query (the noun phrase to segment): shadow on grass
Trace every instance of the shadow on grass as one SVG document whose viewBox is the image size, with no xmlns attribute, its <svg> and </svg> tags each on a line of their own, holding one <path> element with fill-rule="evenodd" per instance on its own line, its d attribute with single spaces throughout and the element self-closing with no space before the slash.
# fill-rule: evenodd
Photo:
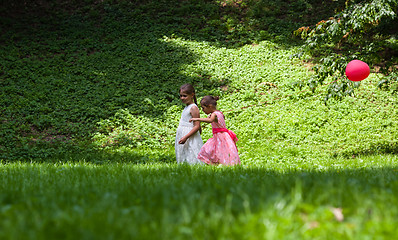
<svg viewBox="0 0 398 240">
<path fill-rule="evenodd" d="M 201 58 L 184 46 L 168 40 L 181 38 L 208 42 L 218 47 L 237 47 L 253 42 L 264 40 L 274 41 L 287 48 L 294 44 L 290 37 L 291 31 L 297 28 L 298 11 L 287 2 L 260 1 L 253 5 L 245 6 L 239 2 L 220 1 L 138 1 L 103 2 L 91 1 L 66 1 L 25 1 L 9 2 L 0 8 L 2 33 L 0 39 L 2 45 L 0 61 L 1 65 L 0 73 L 1 101 L 0 158 L 27 158 L 46 157 L 49 152 L 31 150 L 45 144 L 54 145 L 90 138 L 97 129 L 97 123 L 102 120 L 112 118 L 116 112 L 122 109 L 128 109 L 132 115 L 141 115 L 153 119 L 159 119 L 168 108 L 181 104 L 178 98 L 178 87 L 187 82 L 192 82 L 201 92 L 208 92 L 223 85 L 228 85 L 228 79 L 224 79 L 221 84 L 218 80 L 211 80 L 205 72 L 198 72 L 190 76 L 180 73 L 185 67 Z M 302 8 L 306 15 L 310 18 L 310 9 Z"/>
<path fill-rule="evenodd" d="M 5 29 L 9 30 L 20 23 L 26 24 L 30 27 L 44 26 L 41 23 L 50 22 L 57 24 L 59 20 L 77 16 L 83 17 L 83 22 L 94 21 L 97 27 L 104 26 L 101 24 L 108 24 L 110 20 L 120 24 L 118 30 L 127 27 L 123 24 L 127 21 L 141 27 L 140 31 L 151 31 L 155 24 L 162 28 L 162 34 L 168 36 L 177 35 L 183 38 L 209 42 L 219 47 L 235 47 L 263 40 L 274 41 L 287 47 L 292 44 L 297 45 L 291 38 L 293 31 L 302 26 L 313 25 L 322 20 L 333 16 L 336 10 L 345 7 L 345 1 L 337 1 L 329 2 L 326 9 L 323 2 L 312 0 L 293 2 L 286 0 L 279 1 L 273 0 L 247 1 L 218 1 L 210 0 L 188 1 L 172 1 L 168 0 L 152 1 L 121 1 L 107 2 L 63 0 L 55 2 L 51 1 L 39 1 L 26 0 L 4 3 L 0 11 L 4 20 L 3 24 Z"/>
<path fill-rule="evenodd" d="M 159 119 L 169 107 L 180 104 L 178 89 L 183 84 L 189 82 L 201 89 L 211 89 L 215 87 L 205 78 L 185 76 L 181 72 L 185 65 L 193 63 L 198 57 L 185 47 L 174 44 L 163 38 L 168 30 L 164 25 L 158 25 L 154 22 L 143 21 L 130 16 L 126 20 L 124 15 L 110 10 L 109 15 L 98 22 L 88 19 L 83 15 L 64 16 L 48 20 L 44 18 L 38 19 L 33 16 L 22 17 L 10 20 L 7 32 L 0 38 L 3 43 L 1 62 L 1 123 L 0 158 L 28 158 L 45 157 L 49 154 L 41 154 L 44 148 L 55 144 L 73 142 L 74 139 L 87 139 L 96 130 L 99 120 L 110 118 L 119 110 L 128 109 L 132 115 L 142 115 L 148 118 Z M 33 149 L 40 147 L 39 151 Z M 8 153 L 13 152 L 13 156 Z"/>
<path fill-rule="evenodd" d="M 127 207 L 137 203 L 131 199 L 140 199 L 138 205 L 144 209 L 152 206 L 157 210 L 165 208 L 181 211 L 181 205 L 191 206 L 193 211 L 210 211 L 216 205 L 224 211 L 227 207 L 235 214 L 247 211 L 265 211 L 264 207 L 280 208 L 285 212 L 287 206 L 293 204 L 293 211 L 299 211 L 305 214 L 313 212 L 315 206 L 339 207 L 346 208 L 346 213 L 356 214 L 354 209 L 365 206 L 377 209 L 380 205 L 384 206 L 384 201 L 397 202 L 398 176 L 398 169 L 393 163 L 351 167 L 322 169 L 286 169 L 276 170 L 272 167 L 258 166 L 239 166 L 231 167 L 223 166 L 191 165 L 171 163 L 166 159 L 168 163 L 146 164 L 130 164 L 138 162 L 128 160 L 121 162 L 86 162 L 87 155 L 78 162 L 56 162 L 52 167 L 48 161 L 43 165 L 37 164 L 30 166 L 18 165 L 18 169 L 23 170 L 14 175 L 24 175 L 28 171 L 32 171 L 39 175 L 55 175 L 51 180 L 51 184 L 66 177 L 74 177 L 85 176 L 80 183 L 92 187 L 92 183 L 97 181 L 106 182 L 106 186 L 97 186 L 92 190 L 101 196 L 103 189 L 117 195 L 131 194 L 130 201 L 125 201 L 117 207 Z M 58 168 L 63 168 L 63 175 L 58 175 Z M 50 184 L 45 181 L 39 184 Z M 35 185 L 33 178 L 31 186 Z M 36 175 L 29 172 L 30 176 Z M 135 155 L 129 154 L 129 158 Z"/>
<path fill-rule="evenodd" d="M 246 239 L 249 233 L 255 239 L 263 239 L 266 234 L 278 235 L 280 239 L 286 238 L 297 239 L 325 238 L 342 239 L 356 239 L 360 236 L 386 236 L 387 240 L 395 237 L 393 223 L 397 215 L 397 197 L 398 181 L 397 168 L 391 167 L 347 169 L 343 170 L 333 169 L 322 171 L 300 170 L 277 171 L 261 167 L 218 167 L 169 164 L 145 165 L 119 164 L 90 165 L 89 164 L 17 164 L 1 167 L 0 178 L 3 183 L 0 197 L 3 213 L 8 218 L 2 218 L 1 224 L 14 223 L 15 228 L 5 228 L 2 234 L 6 236 L 26 236 L 26 225 L 30 225 L 29 232 L 31 239 L 37 239 L 39 235 L 48 238 L 64 237 L 78 239 L 89 234 L 90 238 L 103 239 L 115 238 L 120 239 L 172 239 L 185 233 L 180 239 L 220 239 Z M 41 222 L 39 226 L 35 225 L 38 218 Z"/>
</svg>

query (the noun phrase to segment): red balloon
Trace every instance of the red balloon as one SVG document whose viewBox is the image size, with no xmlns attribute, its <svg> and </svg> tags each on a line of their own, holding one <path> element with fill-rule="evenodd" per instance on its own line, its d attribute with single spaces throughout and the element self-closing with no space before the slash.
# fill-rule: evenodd
<svg viewBox="0 0 398 240">
<path fill-rule="evenodd" d="M 358 60 L 352 60 L 352 61 L 348 63 L 345 71 L 347 78 L 352 81 L 361 81 L 365 79 L 369 76 L 370 72 L 370 70 L 369 66 L 365 62 Z"/>
</svg>

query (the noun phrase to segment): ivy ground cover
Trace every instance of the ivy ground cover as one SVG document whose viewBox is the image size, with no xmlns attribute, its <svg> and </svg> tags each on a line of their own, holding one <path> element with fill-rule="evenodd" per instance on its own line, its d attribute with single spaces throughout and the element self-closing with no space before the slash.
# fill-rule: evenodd
<svg viewBox="0 0 398 240">
<path fill-rule="evenodd" d="M 235 8 L 226 11 L 229 5 L 218 1 L 171 5 L 164 1 L 154 4 L 113 4 L 105 2 L 97 8 L 80 8 L 74 14 L 58 12 L 50 18 L 25 17 L 18 20 L 2 17 L 1 53 L 0 178 L 0 239 L 155 239 L 362 239 L 371 238 L 390 239 L 397 235 L 393 220 L 397 218 L 397 134 L 395 120 L 398 114 L 396 106 L 397 96 L 377 88 L 378 76 L 374 73 L 360 84 L 354 94 L 339 101 L 331 100 L 324 104 L 323 98 L 328 89 L 327 82 L 313 91 L 303 85 L 300 91 L 296 84 L 313 76 L 308 62 L 298 58 L 299 45 L 286 34 L 286 29 L 295 29 L 297 24 L 284 14 L 286 20 L 273 18 L 267 31 L 248 31 L 261 22 L 252 21 L 253 25 L 243 26 L 231 14 Z M 178 87 L 185 82 L 194 83 L 199 98 L 209 94 L 220 96 L 219 107 L 226 115 L 227 126 L 239 135 L 238 147 L 243 165 L 238 167 L 188 166 L 175 164 L 173 148 L 174 134 L 182 108 L 178 98 Z M 263 11 L 281 13 L 276 3 L 262 6 Z M 202 139 L 212 137 L 209 126 L 204 125 Z M 225 16 L 216 15 L 224 10 Z"/>
</svg>

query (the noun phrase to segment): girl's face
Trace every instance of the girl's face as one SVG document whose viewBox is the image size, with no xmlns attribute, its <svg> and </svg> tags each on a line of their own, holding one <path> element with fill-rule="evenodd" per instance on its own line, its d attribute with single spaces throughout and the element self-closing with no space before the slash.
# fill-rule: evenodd
<svg viewBox="0 0 398 240">
<path fill-rule="evenodd" d="M 193 99 L 194 95 L 193 93 L 191 94 L 190 94 L 180 91 L 180 99 L 184 104 L 188 105 L 193 103 Z"/>
<path fill-rule="evenodd" d="M 211 105 L 207 106 L 203 105 L 201 105 L 201 107 L 204 113 L 205 112 L 207 114 L 209 114 L 215 111 L 214 107 Z"/>
</svg>

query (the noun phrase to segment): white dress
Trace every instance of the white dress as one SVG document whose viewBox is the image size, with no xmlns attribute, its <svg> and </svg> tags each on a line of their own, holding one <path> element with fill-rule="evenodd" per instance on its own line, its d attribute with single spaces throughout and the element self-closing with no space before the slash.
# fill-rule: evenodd
<svg viewBox="0 0 398 240">
<path fill-rule="evenodd" d="M 180 121 L 177 130 L 175 142 L 175 150 L 177 163 L 200 164 L 204 164 L 197 157 L 200 150 L 203 145 L 203 142 L 201 137 L 199 131 L 198 131 L 190 137 L 187 140 L 184 144 L 179 144 L 180 139 L 190 132 L 194 126 L 193 123 L 188 121 L 192 118 L 190 111 L 193 106 L 198 107 L 193 103 L 184 108 L 182 112 Z"/>
</svg>

